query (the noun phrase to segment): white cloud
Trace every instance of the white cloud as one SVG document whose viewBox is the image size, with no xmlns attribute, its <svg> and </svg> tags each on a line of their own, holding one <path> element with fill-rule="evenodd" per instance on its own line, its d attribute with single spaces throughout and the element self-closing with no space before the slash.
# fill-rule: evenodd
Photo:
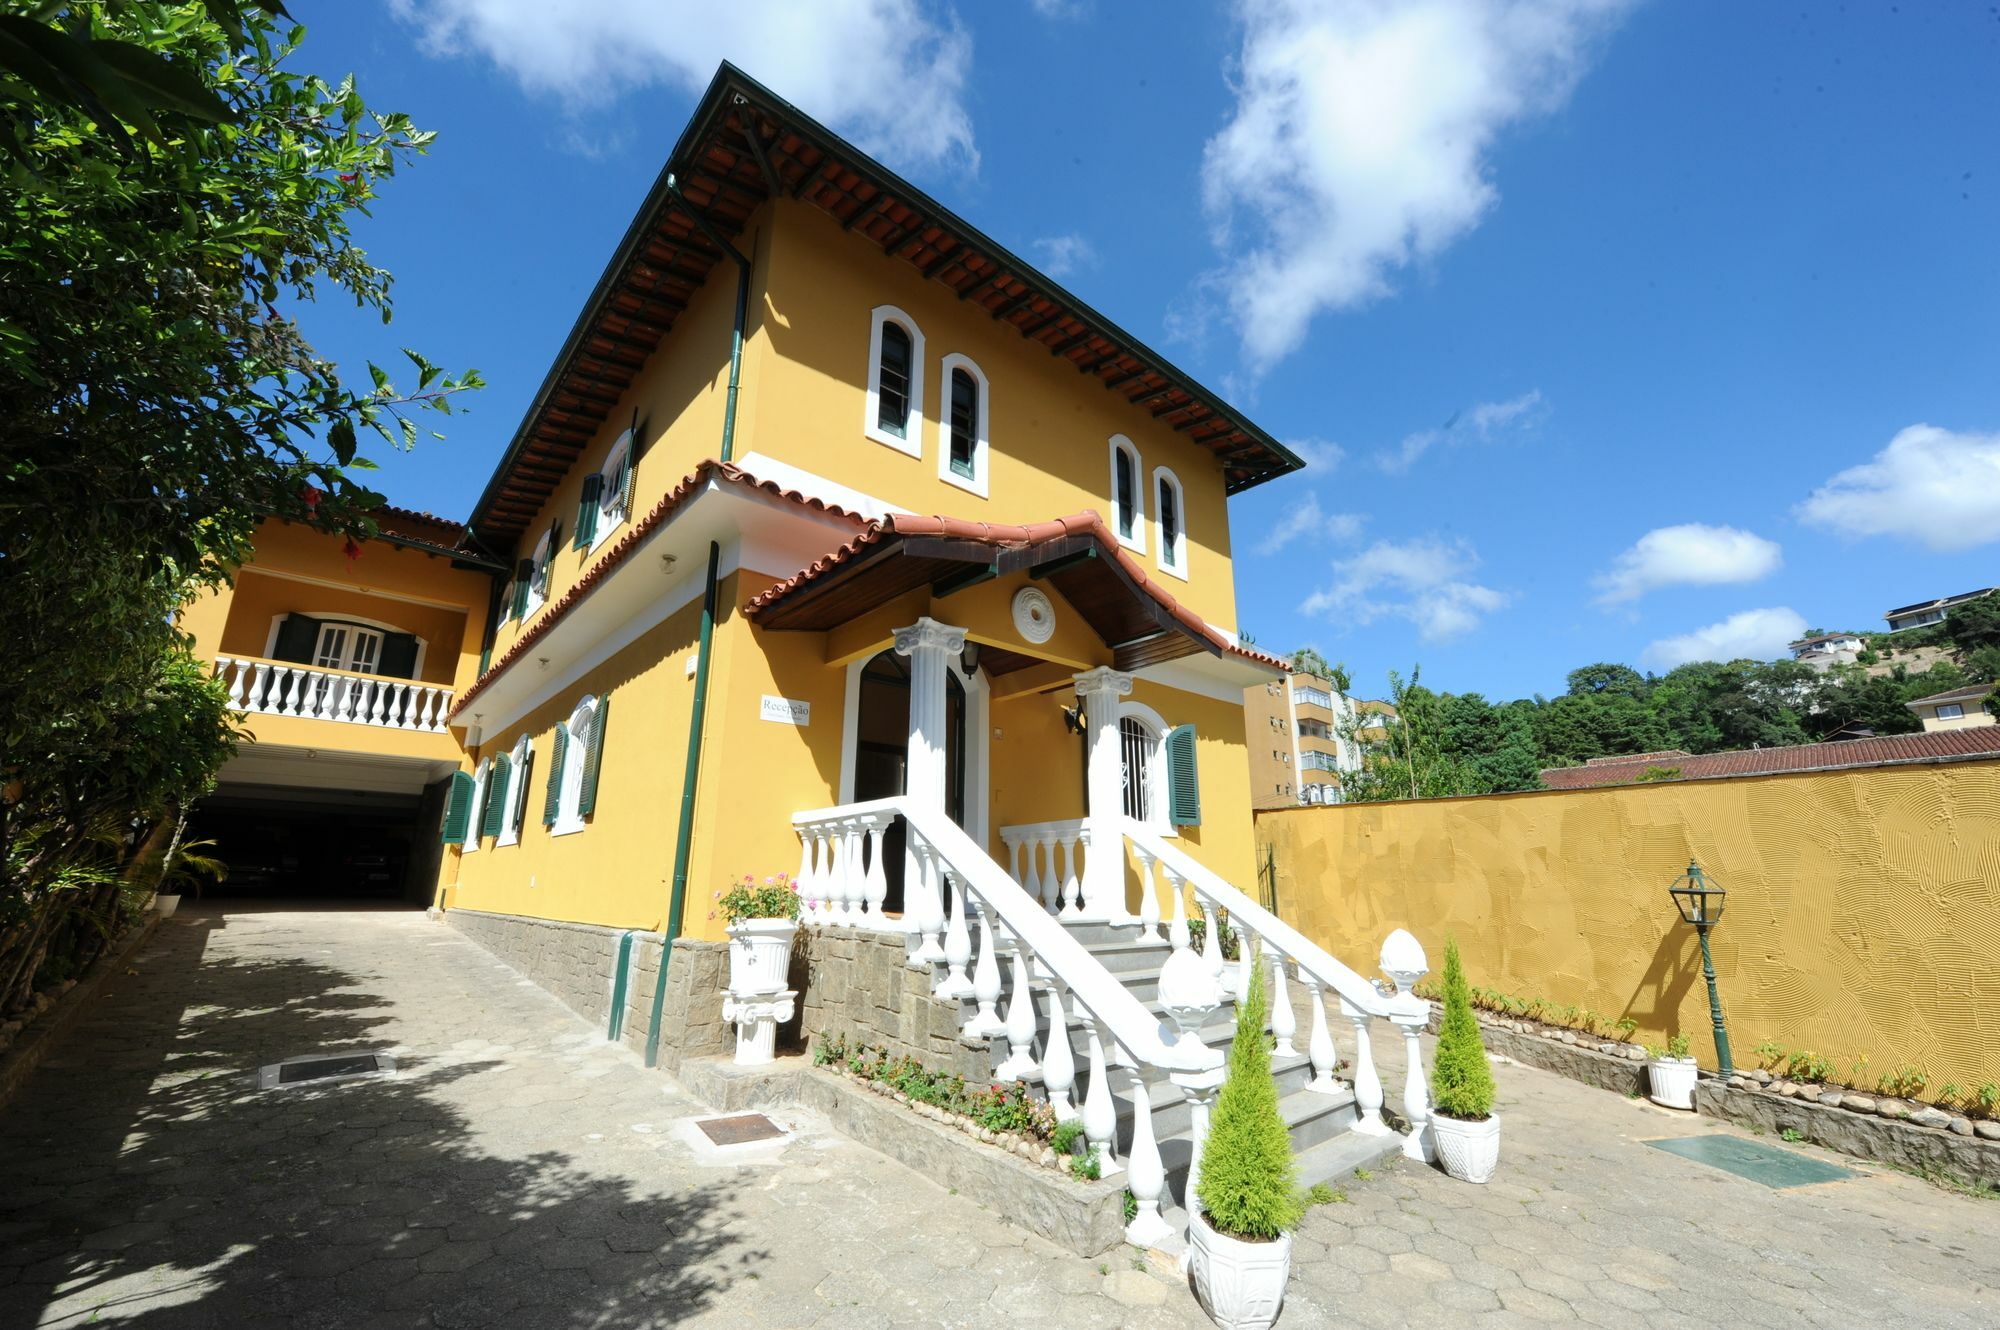
<svg viewBox="0 0 2000 1330">
<path fill-rule="evenodd" d="M 1914 540 L 1937 552 L 1957 552 L 2000 539 L 2000 433 L 1975 434 L 1918 424 L 1903 429 L 1871 461 L 1840 472 L 1819 488 L 1796 509 L 1801 519 L 1851 537 L 1890 535 Z"/>
<path fill-rule="evenodd" d="M 1042 17 L 1050 19 L 1067 19 L 1079 17 L 1088 7 L 1088 0 L 1030 0 L 1032 8 Z"/>
<path fill-rule="evenodd" d="M 1601 604 L 1614 604 L 1639 598 L 1651 590 L 1674 585 L 1720 585 L 1755 581 L 1774 573 L 1783 563 L 1779 544 L 1746 531 L 1731 527 L 1692 523 L 1659 528 L 1647 533 L 1618 557 L 1611 569 L 1593 578 Z"/>
<path fill-rule="evenodd" d="M 1235 102 L 1232 118 L 1206 147 L 1204 197 L 1220 249 L 1242 255 L 1209 279 L 1240 333 L 1245 360 L 1258 369 L 1298 348 L 1318 312 L 1358 305 L 1389 292 L 1394 272 L 1434 257 L 1475 227 L 1498 198 L 1487 157 L 1499 133 L 1519 121 L 1560 108 L 1587 65 L 1593 41 L 1627 5 L 1627 0 L 1407 0 L 1400 4 L 1347 0 L 1236 0 L 1244 43 L 1231 69 Z"/>
<path fill-rule="evenodd" d="M 1717 623 L 1654 642 L 1643 652 L 1645 663 L 1657 669 L 1668 669 L 1694 661 L 1726 662 L 1738 659 L 1770 660 L 1786 653 L 1788 644 L 1802 636 L 1808 626 L 1805 618 L 1789 608 L 1764 608 L 1739 612 Z"/>
<path fill-rule="evenodd" d="M 1343 617 L 1362 626 L 1384 617 L 1399 617 L 1414 623 L 1425 641 L 1441 641 L 1460 636 L 1478 626 L 1485 616 L 1504 608 L 1513 598 L 1507 593 L 1468 580 L 1480 561 L 1470 545 L 1462 540 L 1447 543 L 1433 536 L 1403 542 L 1377 541 L 1352 558 L 1334 561 L 1335 582 L 1308 597 L 1300 606 L 1301 613 Z"/>
<path fill-rule="evenodd" d="M 1257 554 L 1269 556 L 1302 539 L 1311 539 L 1349 542 L 1359 539 L 1365 520 L 1361 515 L 1350 513 L 1324 513 L 1315 492 L 1308 491 L 1291 505 L 1268 530 L 1256 547 Z"/>
<path fill-rule="evenodd" d="M 723 58 L 730 58 L 789 101 L 839 128 L 867 151 L 904 165 L 978 164 L 971 122 L 963 101 L 972 43 L 955 18 L 917 0 L 735 0 L 725 5 L 678 0 L 428 0 L 390 0 L 397 17 L 417 27 L 432 53 L 489 58 L 531 93 L 552 95 L 576 109 L 600 105 L 632 89 L 660 83 L 690 91 L 705 87 Z"/>
<path fill-rule="evenodd" d="M 1284 446 L 1310 466 L 1330 470 L 1338 465 L 1346 456 L 1346 450 L 1340 445 L 1331 441 L 1310 437 L 1301 439 L 1286 440 Z"/>
<path fill-rule="evenodd" d="M 1505 401 L 1480 403 L 1454 414 L 1443 426 L 1406 435 L 1394 449 L 1378 456 L 1376 462 L 1380 469 L 1392 475 L 1405 472 L 1434 447 L 1442 443 L 1487 442 L 1500 433 L 1516 425 L 1526 426 L 1538 419 L 1543 399 L 1538 389 Z"/>
<path fill-rule="evenodd" d="M 1032 245 L 1038 253 L 1042 269 L 1051 277 L 1060 279 L 1076 271 L 1093 266 L 1097 258 L 1094 248 L 1086 238 L 1076 232 L 1036 239 Z"/>
</svg>

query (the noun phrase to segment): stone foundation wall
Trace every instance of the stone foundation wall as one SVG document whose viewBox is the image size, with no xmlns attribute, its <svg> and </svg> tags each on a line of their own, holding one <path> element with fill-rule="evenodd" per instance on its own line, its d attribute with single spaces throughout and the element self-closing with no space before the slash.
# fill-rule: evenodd
<svg viewBox="0 0 2000 1330">
<path fill-rule="evenodd" d="M 794 1050 L 824 1034 L 887 1048 L 892 1055 L 912 1055 L 933 1069 L 978 1080 L 991 1076 L 992 1060 L 988 1042 L 967 1043 L 959 1034 L 966 1014 L 960 1001 L 932 997 L 930 971 L 909 969 L 902 935 L 875 935 L 842 930 L 801 929 L 794 947 L 791 984 L 800 992 L 800 1014 L 780 1032 L 780 1052 Z"/>
</svg>

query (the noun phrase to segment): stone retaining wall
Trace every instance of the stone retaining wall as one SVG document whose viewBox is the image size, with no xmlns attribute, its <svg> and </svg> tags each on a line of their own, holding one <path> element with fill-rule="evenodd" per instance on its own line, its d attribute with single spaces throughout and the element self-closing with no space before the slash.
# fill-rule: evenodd
<svg viewBox="0 0 2000 1330">
<path fill-rule="evenodd" d="M 1932 1109 L 1932 1122 L 1920 1123 L 1878 1114 L 1878 1096 L 1827 1089 L 1831 1104 L 1803 1095 L 1788 1096 L 1704 1077 L 1697 1085 L 1696 1102 L 1701 1111 L 1776 1134 L 1791 1130 L 1807 1141 L 1864 1160 L 1883 1162 L 1927 1175 L 1943 1175 L 1963 1183 L 2000 1189 L 2000 1141 L 1954 1131 L 1948 1124 L 1952 1116 Z M 1841 1106 L 1849 1100 L 1864 1107 Z"/>
<path fill-rule="evenodd" d="M 826 1033 L 846 1041 L 886 1047 L 892 1055 L 912 1055 L 932 1069 L 976 1081 L 990 1077 L 993 1063 L 988 1041 L 966 1042 L 959 1033 L 965 1019 L 960 1002 L 932 996 L 930 971 L 908 968 L 903 936 L 860 933 L 849 930 L 801 929 L 793 951 L 792 986 L 800 992 L 800 1015 L 780 1032 L 780 1047 L 798 1047 Z"/>
</svg>

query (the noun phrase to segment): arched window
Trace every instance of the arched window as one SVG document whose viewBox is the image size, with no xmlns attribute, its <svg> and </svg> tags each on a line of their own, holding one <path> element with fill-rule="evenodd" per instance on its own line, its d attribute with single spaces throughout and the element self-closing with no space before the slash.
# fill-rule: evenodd
<svg viewBox="0 0 2000 1330">
<path fill-rule="evenodd" d="M 631 516 L 635 474 L 634 439 L 631 430 L 626 430 L 614 443 L 601 470 L 585 477 L 571 546 L 587 555 L 596 550 L 613 531 Z"/>
<path fill-rule="evenodd" d="M 552 835 L 566 835 L 584 830 L 595 809 L 610 697 L 585 695 L 552 735 L 549 776 L 545 791 L 544 820 Z"/>
<path fill-rule="evenodd" d="M 1127 716 L 1120 721 L 1123 809 L 1125 815 L 1141 822 L 1151 823 L 1152 787 L 1157 767 L 1157 738 L 1141 720 Z"/>
<path fill-rule="evenodd" d="M 865 433 L 871 438 L 914 456 L 921 456 L 921 417 L 923 398 L 923 337 L 914 320 L 898 308 L 884 305 L 872 311 L 868 370 Z"/>
<path fill-rule="evenodd" d="M 517 740 L 510 754 L 504 798 L 504 810 L 496 846 L 506 846 L 518 843 L 523 822 L 529 776 L 531 771 L 532 745 L 528 735 L 523 734 Z"/>
<path fill-rule="evenodd" d="M 549 593 L 555 536 L 555 531 L 552 527 L 537 543 L 529 567 L 522 618 L 532 615 L 545 603 Z"/>
<path fill-rule="evenodd" d="M 1111 493 L 1113 513 L 1113 528 L 1118 540 L 1129 548 L 1143 553 L 1145 546 L 1145 539 L 1141 464 L 1136 447 L 1124 435 L 1113 435 L 1110 441 Z"/>
<path fill-rule="evenodd" d="M 1161 569 L 1184 579 L 1188 576 L 1183 488 L 1174 473 L 1164 466 L 1154 471 L 1154 482 L 1158 531 L 1157 561 Z"/>
<path fill-rule="evenodd" d="M 465 853 L 473 853 L 480 849 L 486 802 L 490 795 L 490 787 L 494 763 L 490 757 L 479 763 L 475 770 L 473 790 L 462 848 Z"/>
<path fill-rule="evenodd" d="M 938 472 L 942 480 L 985 498 L 988 493 L 988 390 L 986 377 L 976 364 L 961 354 L 946 355 L 941 365 L 946 398 Z"/>
</svg>

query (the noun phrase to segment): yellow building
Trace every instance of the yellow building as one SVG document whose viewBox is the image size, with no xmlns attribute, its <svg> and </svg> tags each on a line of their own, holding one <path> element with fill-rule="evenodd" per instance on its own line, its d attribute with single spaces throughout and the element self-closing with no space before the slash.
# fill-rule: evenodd
<svg viewBox="0 0 2000 1330">
<path fill-rule="evenodd" d="M 257 738 L 226 775 L 211 821 L 225 836 L 250 834 L 219 814 L 256 806 L 262 785 L 351 809 L 377 796 L 445 846 L 421 898 L 494 921 L 556 921 L 715 940 L 710 895 L 729 878 L 789 870 L 827 851 L 799 816 L 897 794 L 942 810 L 1017 878 L 1075 890 L 1091 917 L 1120 919 L 1137 906 L 1138 876 L 1124 857 L 1121 818 L 1136 818 L 1229 882 L 1254 881 L 1243 690 L 1284 675 L 1281 662 L 1238 644 L 1227 497 L 1302 465 L 1254 424 L 1053 281 L 728 65 L 719 72 L 614 254 L 464 527 L 393 512 L 355 560 L 326 538 L 274 524 L 231 593 L 190 611 L 189 626 L 238 685 Z M 902 913 L 905 878 L 922 870 L 891 829 L 866 852 L 886 868 L 877 913 Z"/>
<path fill-rule="evenodd" d="M 1362 758 L 1361 740 L 1356 736 L 1360 718 L 1356 703 L 1332 681 L 1312 674 L 1297 673 L 1251 686 L 1245 690 L 1246 732 L 1254 808 L 1258 810 L 1342 802 L 1342 775 L 1360 769 Z"/>
</svg>

